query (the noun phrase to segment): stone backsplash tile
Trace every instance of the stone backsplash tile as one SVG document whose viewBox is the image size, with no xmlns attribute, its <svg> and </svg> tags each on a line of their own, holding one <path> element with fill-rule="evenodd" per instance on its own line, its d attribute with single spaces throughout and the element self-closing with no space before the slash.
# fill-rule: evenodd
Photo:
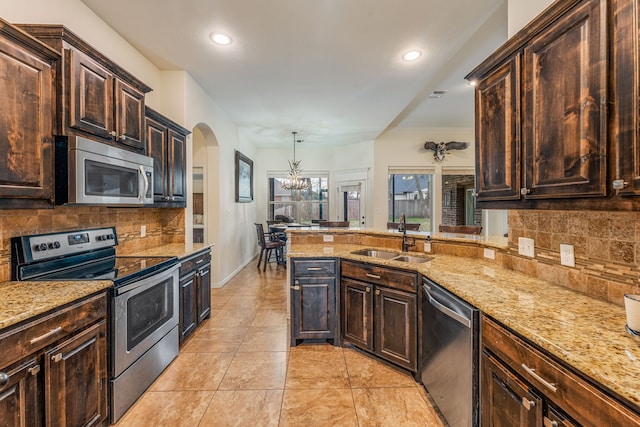
<svg viewBox="0 0 640 427">
<path fill-rule="evenodd" d="M 184 236 L 185 210 L 176 208 L 118 208 L 71 206 L 61 206 L 53 209 L 33 210 L 0 210 L 0 281 L 10 280 L 10 258 L 11 254 L 10 239 L 16 236 L 110 226 L 115 226 L 118 236 L 118 253 L 126 255 L 150 247 L 168 243 L 184 243 Z M 142 225 L 146 225 L 146 237 L 140 237 L 140 229 Z"/>
<path fill-rule="evenodd" d="M 507 267 L 543 278 L 598 298 L 602 298 L 622 306 L 624 294 L 639 289 L 640 277 L 640 212 L 564 211 L 509 211 L 509 245 L 513 259 L 502 264 Z M 535 239 L 536 260 L 527 260 L 517 254 L 518 237 L 529 237 Z M 576 268 L 560 266 L 559 246 L 561 243 L 574 245 Z"/>
</svg>

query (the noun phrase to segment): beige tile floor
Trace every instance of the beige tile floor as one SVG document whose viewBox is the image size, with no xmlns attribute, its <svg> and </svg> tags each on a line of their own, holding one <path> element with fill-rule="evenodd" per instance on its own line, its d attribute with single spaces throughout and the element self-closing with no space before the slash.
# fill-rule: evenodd
<svg viewBox="0 0 640 427">
<path fill-rule="evenodd" d="M 118 423 L 118 427 L 133 426 L 254 426 L 417 426 L 442 427 L 442 423 L 433 409 L 423 388 L 408 376 L 349 348 L 337 348 L 327 344 L 303 344 L 290 349 L 286 304 L 286 269 L 269 263 L 266 273 L 256 268 L 257 261 L 248 265 L 222 288 L 212 290 L 212 317 L 203 323 L 186 342 L 175 360 Z"/>
</svg>

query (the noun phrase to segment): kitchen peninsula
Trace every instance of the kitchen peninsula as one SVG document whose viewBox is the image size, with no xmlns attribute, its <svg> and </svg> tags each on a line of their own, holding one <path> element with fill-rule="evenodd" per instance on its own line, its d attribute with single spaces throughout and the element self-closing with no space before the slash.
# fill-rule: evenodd
<svg viewBox="0 0 640 427">
<path fill-rule="evenodd" d="M 401 237 L 395 232 L 355 230 L 328 230 L 288 230 L 288 258 L 293 260 L 330 258 L 377 265 L 416 273 L 437 283 L 482 311 L 484 347 L 500 344 L 490 340 L 492 324 L 499 324 L 515 342 L 510 348 L 526 345 L 528 350 L 536 354 L 530 357 L 547 360 L 559 369 L 552 388 L 560 390 L 550 401 L 556 405 L 565 400 L 584 399 L 584 389 L 589 389 L 588 403 L 569 402 L 567 410 L 573 418 L 589 417 L 588 410 L 614 425 L 634 425 L 640 422 L 640 392 L 637 386 L 640 376 L 640 344 L 625 332 L 625 315 L 623 307 L 509 268 L 519 262 L 517 252 L 512 252 L 505 241 L 488 241 L 481 238 L 464 238 L 460 236 L 432 236 L 430 254 L 410 252 L 414 256 L 429 256 L 429 262 L 412 263 L 355 254 L 359 250 L 370 249 L 400 252 Z M 417 248 L 422 248 L 427 234 L 416 233 L 410 235 L 416 240 Z M 527 380 L 544 393 L 544 384 L 534 377 Z M 609 406 L 613 401 L 621 410 L 610 411 Z M 571 378 L 568 384 L 564 384 L 563 377 Z M 543 366 L 536 366 L 540 372 L 545 372 Z M 483 403 L 483 412 L 490 412 Z M 511 367 L 519 373 L 519 366 Z"/>
</svg>

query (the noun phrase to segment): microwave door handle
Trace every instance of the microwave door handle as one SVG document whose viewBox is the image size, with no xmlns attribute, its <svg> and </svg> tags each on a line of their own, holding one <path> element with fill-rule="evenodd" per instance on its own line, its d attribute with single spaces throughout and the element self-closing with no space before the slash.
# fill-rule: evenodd
<svg viewBox="0 0 640 427">
<path fill-rule="evenodd" d="M 146 175 L 146 173 L 143 166 L 141 164 L 139 167 L 139 172 L 142 177 L 142 182 L 144 183 L 143 190 L 139 195 L 139 200 L 144 200 L 145 196 L 147 193 L 149 189 L 149 181 Z"/>
</svg>

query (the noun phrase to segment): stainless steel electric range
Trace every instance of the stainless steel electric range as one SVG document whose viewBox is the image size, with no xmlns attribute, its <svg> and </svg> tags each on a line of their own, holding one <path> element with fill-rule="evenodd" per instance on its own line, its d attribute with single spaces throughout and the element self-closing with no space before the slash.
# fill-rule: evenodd
<svg viewBox="0 0 640 427">
<path fill-rule="evenodd" d="M 116 422 L 178 354 L 179 292 L 178 257 L 120 257 L 115 254 L 118 241 L 115 227 L 108 227 L 16 237 L 12 239 L 12 280 L 24 281 L 57 280 L 112 280 L 114 284 L 110 290 L 109 323 L 109 344 L 110 412 L 111 422 Z"/>
</svg>

